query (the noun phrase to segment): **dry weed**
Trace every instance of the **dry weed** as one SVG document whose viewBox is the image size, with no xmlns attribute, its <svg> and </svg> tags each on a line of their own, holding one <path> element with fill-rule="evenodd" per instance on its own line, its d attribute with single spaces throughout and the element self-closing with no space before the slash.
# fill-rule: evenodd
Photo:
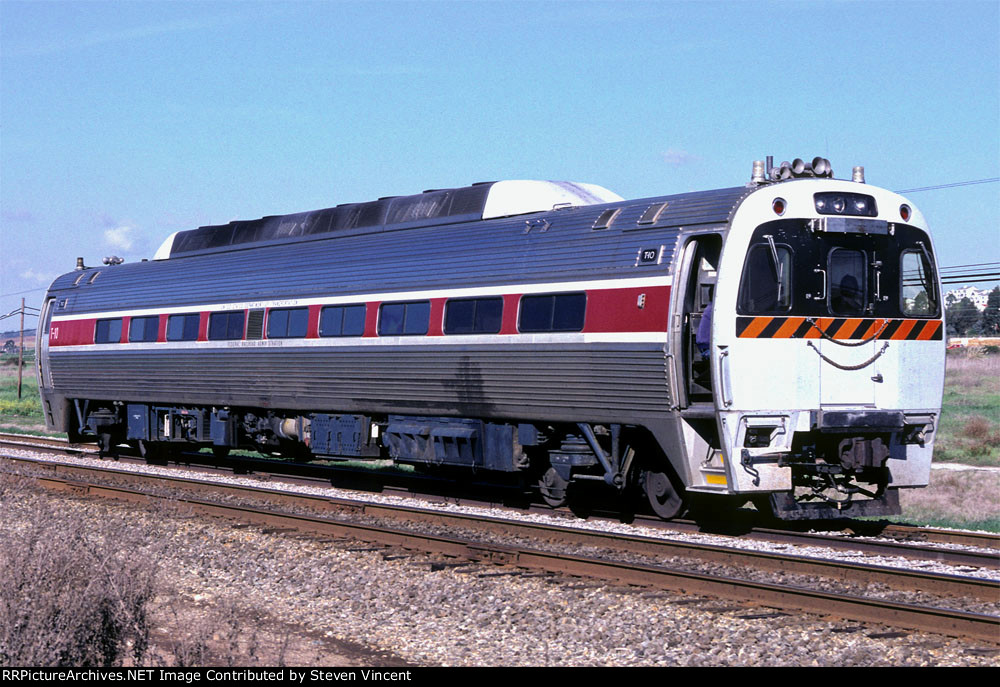
<svg viewBox="0 0 1000 687">
<path fill-rule="evenodd" d="M 962 433 L 965 437 L 978 440 L 983 440 L 990 434 L 991 424 L 988 419 L 980 415 L 974 415 L 966 421 L 962 429 Z"/>
<path fill-rule="evenodd" d="M 946 360 L 946 385 L 966 388 L 971 387 L 991 386 L 995 387 L 1000 376 L 1000 355 L 984 355 L 978 352 L 982 349 L 964 349 L 960 351 L 949 351 Z"/>
<path fill-rule="evenodd" d="M 43 666 L 114 666 L 142 662 L 149 640 L 148 604 L 152 597 L 156 567 L 141 535 L 115 527 L 112 523 L 82 522 L 45 507 L 48 502 L 20 484 L 1 478 L 3 497 L 0 519 L 4 523 L 0 545 L 0 665 Z"/>
<path fill-rule="evenodd" d="M 903 517 L 908 520 L 941 523 L 950 523 L 956 526 L 981 526 L 996 522 L 1000 516 L 1000 475 L 993 472 L 979 471 L 944 471 L 936 470 L 932 473 L 930 486 L 922 489 L 904 489 L 899 491 L 903 508 Z"/>
</svg>

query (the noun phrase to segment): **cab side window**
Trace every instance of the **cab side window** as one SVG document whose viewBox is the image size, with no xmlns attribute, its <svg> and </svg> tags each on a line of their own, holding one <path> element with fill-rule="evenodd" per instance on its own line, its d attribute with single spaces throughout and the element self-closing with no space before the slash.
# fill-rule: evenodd
<svg viewBox="0 0 1000 687">
<path fill-rule="evenodd" d="M 938 315 L 938 305 L 936 295 L 936 278 L 933 272 L 933 268 L 921 251 L 911 250 L 903 252 L 901 259 L 901 309 L 904 315 L 918 317 L 932 317 Z"/>
</svg>

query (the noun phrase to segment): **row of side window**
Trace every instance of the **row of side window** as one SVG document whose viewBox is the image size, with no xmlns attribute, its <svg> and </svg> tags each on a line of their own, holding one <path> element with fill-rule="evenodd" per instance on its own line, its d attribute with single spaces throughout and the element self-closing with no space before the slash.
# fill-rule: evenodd
<svg viewBox="0 0 1000 687">
<path fill-rule="evenodd" d="M 533 295 L 521 297 L 519 331 L 527 333 L 582 331 L 584 324 L 587 296 L 582 293 Z M 445 310 L 444 331 L 445 335 L 496 334 L 502 329 L 503 297 L 449 299 Z M 386 303 L 381 306 L 378 327 L 379 336 L 426 335 L 429 329 L 430 301 L 419 301 Z M 320 310 L 319 337 L 358 337 L 364 333 L 367 309 L 365 304 L 325 306 Z M 267 339 L 304 338 L 308 331 L 308 308 L 270 309 L 267 320 Z M 243 339 L 246 315 L 244 310 L 210 314 L 207 336 L 209 340 Z M 166 341 L 196 341 L 199 335 L 200 313 L 169 315 L 167 320 Z M 128 342 L 156 342 L 158 334 L 159 316 L 146 316 L 131 318 Z M 123 318 L 97 320 L 94 343 L 117 343 L 121 341 Z"/>
</svg>

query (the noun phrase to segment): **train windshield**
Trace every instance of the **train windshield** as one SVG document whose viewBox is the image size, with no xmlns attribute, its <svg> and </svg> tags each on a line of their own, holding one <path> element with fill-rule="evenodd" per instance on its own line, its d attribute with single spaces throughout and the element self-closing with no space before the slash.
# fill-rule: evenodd
<svg viewBox="0 0 1000 687">
<path fill-rule="evenodd" d="M 791 249 L 784 245 L 774 245 L 770 243 L 753 245 L 749 251 L 743 277 L 740 302 L 742 309 L 758 313 L 783 312 L 791 307 Z"/>
<path fill-rule="evenodd" d="M 939 317 L 941 309 L 934 260 L 927 235 L 917 228 L 896 224 L 892 233 L 828 232 L 814 231 L 806 220 L 777 220 L 758 227 L 751 240 L 741 280 L 738 309 L 740 315 L 802 315 L 820 317 Z"/>
</svg>

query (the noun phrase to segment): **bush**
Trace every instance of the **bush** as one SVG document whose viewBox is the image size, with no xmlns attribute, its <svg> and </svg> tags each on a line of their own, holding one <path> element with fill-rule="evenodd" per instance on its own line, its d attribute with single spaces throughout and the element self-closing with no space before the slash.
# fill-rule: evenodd
<svg viewBox="0 0 1000 687">
<path fill-rule="evenodd" d="M 147 607 L 153 596 L 155 562 L 138 541 L 127 541 L 132 535 L 71 519 L 45 509 L 46 500 L 35 497 L 29 488 L 4 477 L 0 481 L 0 516 L 5 523 L 0 546 L 0 665 L 9 666 L 118 666 L 141 661 L 148 647 L 150 632 Z"/>
<path fill-rule="evenodd" d="M 981 440 L 985 439 L 989 436 L 991 428 L 991 424 L 988 419 L 980 415 L 976 415 L 969 418 L 965 423 L 962 429 L 962 435 L 969 438 L 974 439 Z"/>
</svg>

